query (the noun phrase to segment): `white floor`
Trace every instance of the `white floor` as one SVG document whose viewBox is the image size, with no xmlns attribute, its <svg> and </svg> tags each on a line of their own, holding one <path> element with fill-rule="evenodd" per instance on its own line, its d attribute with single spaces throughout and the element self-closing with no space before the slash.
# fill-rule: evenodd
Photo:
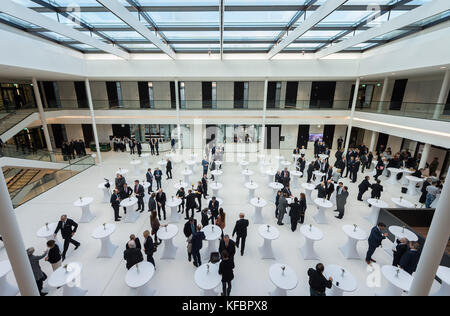
<svg viewBox="0 0 450 316">
<path fill-rule="evenodd" d="M 149 213 L 144 212 L 135 224 L 120 222 L 110 240 L 119 246 L 112 259 L 96 259 L 100 246 L 100 242 L 91 238 L 91 234 L 96 227 L 106 222 L 113 222 L 113 211 L 109 204 L 101 203 L 103 194 L 96 186 L 106 178 L 113 179 L 115 172 L 119 167 L 129 169 L 130 173 L 125 177 L 130 185 L 136 179 L 132 175 L 131 156 L 127 153 L 111 153 L 103 153 L 104 165 L 93 167 L 23 205 L 15 210 L 26 247 L 35 247 L 38 255 L 46 249 L 45 240 L 36 237 L 36 231 L 47 222 L 56 222 L 64 212 L 77 222 L 82 212 L 72 203 L 81 196 L 92 196 L 95 200 L 91 207 L 96 217 L 91 223 L 79 225 L 78 231 L 74 238 L 81 242 L 81 246 L 76 252 L 70 247 L 65 263 L 76 261 L 82 263 L 82 287 L 88 290 L 88 295 L 135 295 L 134 291 L 127 287 L 124 281 L 126 270 L 123 258 L 123 250 L 130 234 L 136 234 L 142 241 L 142 231 L 149 229 Z M 250 223 L 245 254 L 242 258 L 238 251 L 235 258 L 235 277 L 231 294 L 237 296 L 267 295 L 275 288 L 268 276 L 269 267 L 274 263 L 288 264 L 296 271 L 299 282 L 297 288 L 287 293 L 291 295 L 309 295 L 307 269 L 314 266 L 320 261 L 303 259 L 298 247 L 304 244 L 304 239 L 299 230 L 292 232 L 289 225 L 277 226 L 280 231 L 280 238 L 272 242 L 277 260 L 261 260 L 258 249 L 264 241 L 257 232 L 258 225 Z M 349 186 L 350 195 L 343 220 L 336 219 L 331 211 L 327 213 L 328 225 L 318 225 L 311 217 L 317 213 L 315 206 L 307 206 L 305 224 L 318 226 L 324 233 L 324 239 L 316 243 L 316 250 L 323 264 L 337 264 L 344 267 L 354 275 L 358 283 L 357 291 L 344 295 L 372 295 L 383 290 L 387 283 L 381 274 L 372 274 L 363 260 L 367 249 L 367 242 L 360 242 L 357 247 L 362 260 L 346 260 L 338 248 L 346 242 L 346 237 L 342 230 L 343 224 L 356 224 L 369 233 L 372 225 L 363 218 L 371 212 L 366 203 L 357 201 L 357 186 L 364 176 L 359 172 L 357 184 L 351 184 L 348 179 L 343 179 L 344 184 Z M 157 290 L 156 295 L 200 295 L 200 290 L 194 282 L 195 266 L 187 261 L 185 237 L 182 232 L 184 220 L 178 224 L 179 232 L 173 241 L 178 248 L 175 260 L 159 260 L 162 249 L 155 253 L 156 272 L 150 283 L 153 288 Z M 231 234 L 239 212 L 244 211 L 250 219 L 254 208 L 248 204 L 248 193 L 236 161 L 223 164 L 224 175 L 221 179 L 224 185 L 221 196 L 224 200 L 223 208 L 227 215 L 225 233 Z M 272 190 L 267 185 L 267 176 L 260 175 L 256 162 L 249 167 L 256 172 L 252 179 L 260 185 L 255 195 L 271 201 Z M 175 194 L 173 183 L 183 178 L 181 173 L 185 165 L 177 162 L 174 166 L 173 180 L 166 181 L 164 176 L 163 187 L 168 197 Z M 384 188 L 381 198 L 393 207 L 391 197 L 400 197 L 400 185 L 390 185 L 381 177 Z M 264 219 L 267 224 L 276 225 L 273 203 L 269 203 L 263 210 Z M 374 257 L 379 265 L 391 264 L 392 258 L 380 247 L 375 253 Z M 380 280 L 380 287 L 369 287 L 367 280 L 369 276 Z M 158 157 L 154 156 L 150 158 L 150 167 L 155 168 L 158 160 L 165 157 L 163 153 Z M 42 260 L 41 266 L 47 275 L 51 275 L 51 265 Z M 191 181 L 200 179 L 202 168 L 198 167 Z M 62 295 L 62 290 L 47 288 L 51 295 Z M 0 248 L 0 260 L 8 259 L 5 249 Z M 406 199 L 416 204 L 419 196 L 413 197 L 402 195 Z M 291 151 L 280 151 L 287 159 L 291 160 Z M 293 188 L 293 193 L 298 197 L 300 188 Z M 10 272 L 8 279 L 14 283 L 14 276 Z M 312 159 L 312 152 L 307 153 L 308 160 Z M 432 291 L 437 290 L 438 286 L 435 281 Z M 141 180 L 145 177 L 143 172 L 138 178 Z M 300 183 L 307 181 L 305 177 L 300 179 Z M 371 193 L 366 193 L 364 199 L 368 198 Z M 334 154 L 330 160 L 334 164 Z M 365 175 L 372 175 L 370 170 Z M 314 191 L 313 198 L 318 194 Z M 196 218 L 201 217 L 196 212 Z"/>
</svg>

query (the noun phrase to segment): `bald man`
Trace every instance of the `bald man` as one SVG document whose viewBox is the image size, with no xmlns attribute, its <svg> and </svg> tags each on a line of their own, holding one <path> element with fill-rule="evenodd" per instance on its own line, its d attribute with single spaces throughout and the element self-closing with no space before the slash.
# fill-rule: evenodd
<svg viewBox="0 0 450 316">
<path fill-rule="evenodd" d="M 241 256 L 243 256 L 245 247 L 245 243 L 247 235 L 247 228 L 249 224 L 248 220 L 244 218 L 245 214 L 241 212 L 239 215 L 240 220 L 237 220 L 232 234 L 233 238 L 235 234 L 237 235 L 236 240 L 236 247 L 239 248 L 240 240 L 241 242 L 241 246 L 240 248 L 241 252 Z"/>
</svg>

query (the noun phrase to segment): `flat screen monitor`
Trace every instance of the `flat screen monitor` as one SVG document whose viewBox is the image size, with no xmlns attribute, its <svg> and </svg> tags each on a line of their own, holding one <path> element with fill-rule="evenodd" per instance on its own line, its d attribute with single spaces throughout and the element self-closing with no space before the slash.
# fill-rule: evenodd
<svg viewBox="0 0 450 316">
<path fill-rule="evenodd" d="M 309 134 L 309 140 L 310 142 L 314 142 L 317 139 L 322 140 L 323 138 L 323 133 L 312 133 L 314 134 Z"/>
</svg>

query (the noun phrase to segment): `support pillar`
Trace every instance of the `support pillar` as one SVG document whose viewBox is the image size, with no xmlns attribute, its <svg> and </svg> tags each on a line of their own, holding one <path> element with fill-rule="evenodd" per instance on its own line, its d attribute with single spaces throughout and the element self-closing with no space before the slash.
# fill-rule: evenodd
<svg viewBox="0 0 450 316">
<path fill-rule="evenodd" d="M 348 150 L 352 126 L 353 119 L 355 110 L 358 92 L 359 88 L 360 78 L 358 77 L 355 84 L 354 94 L 353 96 L 351 112 L 348 126 L 347 133 L 345 141 L 344 154 L 344 158 L 345 156 L 345 155 Z"/>
<path fill-rule="evenodd" d="M 433 119 L 439 119 L 440 115 L 442 114 L 447 95 L 449 91 L 450 77 L 450 70 L 447 70 L 445 73 L 438 99 L 433 116 Z"/>
<path fill-rule="evenodd" d="M 423 247 L 420 258 L 409 293 L 409 296 L 428 296 L 437 270 L 439 266 L 447 245 L 450 233 L 450 181 L 445 181 L 440 198 L 437 205 L 424 246 Z M 447 180 L 450 174 L 450 172 L 447 172 Z"/>
<path fill-rule="evenodd" d="M 425 168 L 428 158 L 431 146 L 431 144 L 427 144 L 429 143 L 425 144 L 422 152 L 421 157 L 419 164 L 419 169 Z"/>
<path fill-rule="evenodd" d="M 384 81 L 381 94 L 380 99 L 378 106 L 378 111 L 380 114 L 383 110 L 383 105 L 385 102 L 387 91 L 388 84 L 389 82 L 389 78 L 385 76 Z"/>
<path fill-rule="evenodd" d="M 265 140 L 266 136 L 265 129 L 266 116 L 267 102 L 267 97 L 268 83 L 268 79 L 264 80 L 264 88 L 263 107 L 262 126 L 261 136 L 260 147 L 260 153 L 264 153 L 265 145 Z"/>
<path fill-rule="evenodd" d="M 179 93 L 178 84 L 178 80 L 175 80 L 175 89 L 176 105 L 177 123 L 177 127 L 178 145 L 178 149 L 181 150 L 181 133 L 180 114 Z"/>
<path fill-rule="evenodd" d="M 373 152 L 375 148 L 377 136 L 378 136 L 378 132 L 372 131 L 371 139 L 370 141 L 369 152 Z"/>
<path fill-rule="evenodd" d="M 35 77 L 33 77 L 32 80 L 33 89 L 38 109 L 40 117 L 43 127 L 44 135 L 46 143 L 47 148 L 49 152 L 53 152 L 53 150 L 49 134 L 48 126 L 46 120 L 45 113 L 43 107 L 42 101 L 37 81 Z"/>
<path fill-rule="evenodd" d="M 93 130 L 95 143 L 96 144 L 96 148 L 98 159 L 99 166 L 100 165 L 102 165 L 102 160 L 99 143 L 97 130 L 93 105 L 90 87 L 89 81 L 86 77 L 85 81 L 85 85 L 87 96 L 91 117 Z"/>
<path fill-rule="evenodd" d="M 25 247 L 15 214 L 2 170 L 0 168 L 0 233 L 2 236 L 4 245 L 21 294 L 23 296 L 39 296 L 39 292 L 36 283 L 27 254 L 26 255 Z"/>
</svg>

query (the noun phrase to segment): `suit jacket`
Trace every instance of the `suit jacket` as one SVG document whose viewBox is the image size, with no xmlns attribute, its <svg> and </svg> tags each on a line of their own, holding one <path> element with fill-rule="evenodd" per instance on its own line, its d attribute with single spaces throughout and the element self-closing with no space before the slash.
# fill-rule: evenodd
<svg viewBox="0 0 450 316">
<path fill-rule="evenodd" d="M 112 207 L 116 207 L 120 206 L 120 195 L 118 194 L 113 193 L 111 196 L 110 201 Z"/>
<path fill-rule="evenodd" d="M 227 251 L 229 255 L 230 259 L 233 259 L 236 252 L 236 246 L 234 241 L 230 239 L 229 238 L 228 246 L 225 246 L 225 241 L 224 243 L 223 238 L 220 242 L 219 249 L 219 253 L 221 254 L 223 250 L 227 250 Z"/>
<path fill-rule="evenodd" d="M 163 205 L 165 205 L 166 201 L 166 196 L 165 192 L 161 192 L 161 194 L 157 193 L 156 196 L 156 202 L 158 202 L 162 204 Z"/>
<path fill-rule="evenodd" d="M 415 250 L 410 250 L 406 251 L 403 255 L 400 260 L 399 264 L 401 268 L 410 274 L 411 274 L 416 271 L 417 265 L 419 261 L 420 257 L 420 252 Z"/>
<path fill-rule="evenodd" d="M 154 173 L 155 181 L 156 179 L 160 180 L 162 176 L 162 171 L 160 170 L 155 170 Z"/>
<path fill-rule="evenodd" d="M 383 186 L 381 184 L 375 183 L 371 185 L 372 191 L 372 196 L 376 197 L 380 197 L 381 195 L 382 190 L 383 192 Z"/>
<path fill-rule="evenodd" d="M 152 210 L 156 210 L 157 207 L 156 202 L 154 198 L 150 197 L 148 205 L 149 207 L 149 212 L 154 211 Z"/>
<path fill-rule="evenodd" d="M 153 179 L 153 174 L 151 172 L 147 172 L 146 174 L 146 178 L 147 182 L 152 183 Z"/>
<path fill-rule="evenodd" d="M 127 189 L 125 191 L 123 188 L 119 191 L 119 195 L 121 199 L 122 200 L 123 200 L 129 197 L 133 194 L 133 189 L 128 186 L 127 185 Z"/>
<path fill-rule="evenodd" d="M 138 237 L 137 236 L 134 240 L 137 249 L 141 249 L 142 248 L 141 245 L 140 241 Z M 126 244 L 126 249 L 129 249 L 128 242 Z"/>
<path fill-rule="evenodd" d="M 140 198 L 144 198 L 145 195 L 144 188 L 140 183 L 137 187 L 135 185 L 134 192 L 136 195 L 137 193 L 137 197 Z"/>
<path fill-rule="evenodd" d="M 192 234 L 194 230 L 194 233 L 197 226 L 197 221 L 198 220 L 194 219 L 193 228 L 191 225 L 189 221 L 188 221 L 185 223 L 183 231 L 186 238 L 189 238 Z"/>
<path fill-rule="evenodd" d="M 376 226 L 372 228 L 370 235 L 368 239 L 369 246 L 374 247 L 376 247 L 375 248 L 380 246 L 382 242 L 382 240 L 386 238 L 381 232 L 377 226 Z"/>
<path fill-rule="evenodd" d="M 285 186 L 282 190 L 282 193 L 286 193 L 288 197 L 292 196 L 292 194 L 291 190 L 286 187 Z"/>
<path fill-rule="evenodd" d="M 61 259 L 61 253 L 59 248 L 57 244 L 55 244 L 54 247 L 50 248 L 48 252 L 48 262 L 52 264 L 59 262 Z"/>
<path fill-rule="evenodd" d="M 211 212 L 212 215 L 216 217 L 218 216 L 219 202 L 217 200 L 213 203 L 212 199 L 209 203 L 208 208 Z"/>
<path fill-rule="evenodd" d="M 195 208 L 196 206 L 196 201 L 195 203 L 196 195 L 197 194 L 192 193 L 190 194 L 188 194 L 186 198 L 186 206 L 188 209 L 191 208 Z"/>
<path fill-rule="evenodd" d="M 359 161 L 355 161 L 352 167 L 352 169 L 353 173 L 357 173 L 359 170 L 361 162 Z"/>
<path fill-rule="evenodd" d="M 318 198 L 325 198 L 327 193 L 327 191 L 325 187 L 324 187 L 320 184 L 319 183 L 316 187 L 316 188 L 318 191 Z"/>
<path fill-rule="evenodd" d="M 144 245 L 144 251 L 147 256 L 151 257 L 153 255 L 154 251 L 154 243 L 151 236 L 150 236 L 145 240 Z"/>
<path fill-rule="evenodd" d="M 312 175 L 315 168 L 314 169 L 314 164 L 312 163 L 310 163 L 307 170 L 307 174 L 310 176 Z"/>
<path fill-rule="evenodd" d="M 170 160 L 168 162 L 167 160 L 166 169 L 167 171 L 171 171 L 172 169 L 172 164 Z"/>
<path fill-rule="evenodd" d="M 314 269 L 310 268 L 307 273 L 308 273 L 309 279 L 309 284 L 312 289 L 318 292 L 323 293 L 325 292 L 325 288 L 331 288 L 332 286 L 332 282 L 326 279 L 323 274 Z"/>
<path fill-rule="evenodd" d="M 339 188 L 337 189 L 336 198 L 336 205 L 338 210 L 340 209 L 344 209 L 346 202 L 347 199 L 349 195 L 348 191 L 344 191 L 343 188 L 340 194 L 337 192 L 339 192 Z"/>
<path fill-rule="evenodd" d="M 203 244 L 203 240 L 207 239 L 203 231 L 197 231 L 192 234 L 192 241 L 191 239 L 192 247 L 192 251 L 197 251 L 201 249 Z"/>
<path fill-rule="evenodd" d="M 277 209 L 278 207 L 279 212 L 286 212 L 286 209 L 288 205 L 286 198 L 285 199 L 283 195 L 282 194 L 279 198 L 278 203 Z"/>
<path fill-rule="evenodd" d="M 329 183 L 325 183 L 326 193 L 329 194 L 333 193 L 334 191 L 334 185 L 331 181 L 331 183 L 327 184 Z"/>
<path fill-rule="evenodd" d="M 124 251 L 124 258 L 126 261 L 126 266 L 128 270 L 137 263 L 142 262 L 143 260 L 143 256 L 141 250 L 136 248 L 129 248 Z"/>
<path fill-rule="evenodd" d="M 39 264 L 39 261 L 45 257 L 46 255 L 46 253 L 42 254 L 44 255 L 38 256 L 32 255 L 28 256 L 31 266 L 34 277 L 36 281 L 40 280 L 44 277 L 44 273 L 43 273 Z"/>
<path fill-rule="evenodd" d="M 201 183 L 202 181 L 202 185 L 206 193 L 208 185 L 207 183 L 207 180 L 204 178 L 202 178 Z"/>
<path fill-rule="evenodd" d="M 276 173 L 275 176 L 275 182 L 282 183 L 283 183 L 283 178 L 281 174 Z"/>
<path fill-rule="evenodd" d="M 293 221 L 297 221 L 300 219 L 301 211 L 301 207 L 300 203 L 293 203 L 289 204 L 290 208 L 289 215 Z"/>
<path fill-rule="evenodd" d="M 238 221 L 237 219 L 235 226 L 233 230 L 232 236 L 234 236 L 236 234 L 240 237 L 246 237 L 247 235 L 247 228 L 249 225 L 249 221 L 246 219 L 239 219 Z"/>
<path fill-rule="evenodd" d="M 370 187 L 371 189 L 371 185 L 369 181 L 365 179 L 358 185 L 359 190 L 363 192 L 366 192 Z"/>
<path fill-rule="evenodd" d="M 74 233 L 77 231 L 78 225 L 76 222 L 71 219 L 67 218 L 66 222 L 63 226 L 63 222 L 61 221 L 59 221 L 55 231 L 54 234 L 57 234 L 61 229 L 61 234 L 63 239 L 71 238 L 72 237 L 72 233 Z"/>
<path fill-rule="evenodd" d="M 115 187 L 119 189 L 119 190 L 123 188 L 123 184 L 127 182 L 126 181 L 124 177 L 120 177 L 122 178 L 115 178 Z"/>
<path fill-rule="evenodd" d="M 402 257 L 408 250 L 408 244 L 402 244 L 398 243 L 396 247 L 396 249 L 393 253 L 393 266 L 398 266 Z"/>
<path fill-rule="evenodd" d="M 210 219 L 207 213 L 208 212 L 201 212 L 201 225 L 204 227 L 208 225 L 209 223 L 209 219 Z"/>
</svg>

